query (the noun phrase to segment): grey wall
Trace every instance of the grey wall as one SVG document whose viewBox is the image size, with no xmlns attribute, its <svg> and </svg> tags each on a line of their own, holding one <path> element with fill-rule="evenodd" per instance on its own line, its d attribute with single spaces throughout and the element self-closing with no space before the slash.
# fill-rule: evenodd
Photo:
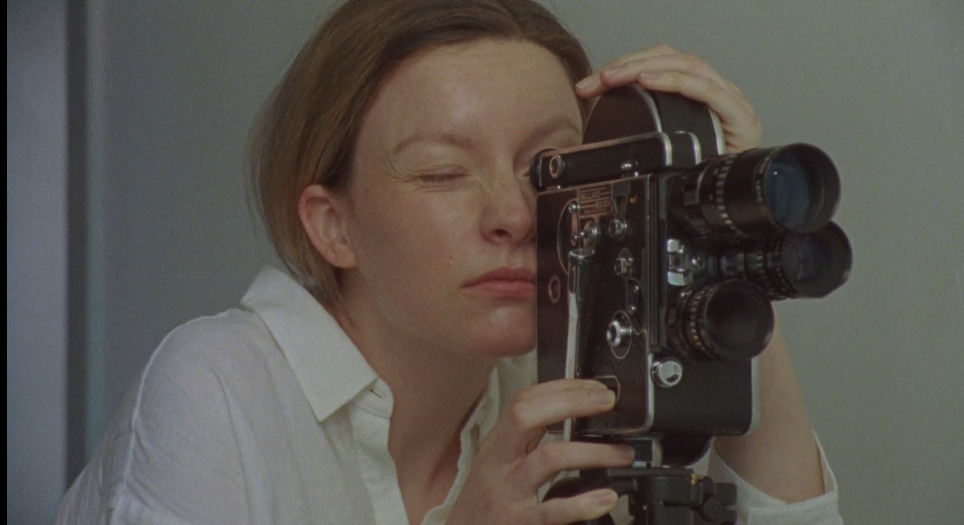
<svg viewBox="0 0 964 525">
<path fill-rule="evenodd" d="M 66 485 L 66 399 L 67 283 L 66 260 L 67 243 L 66 180 L 67 164 L 66 99 L 66 7 L 57 1 L 12 1 L 7 3 L 7 335 L 7 521 L 11 523 L 48 523 Z"/>
<path fill-rule="evenodd" d="M 960 182 L 964 156 L 964 3 L 957 0 L 866 2 L 730 0 L 704 1 L 557 0 L 550 2 L 590 50 L 597 63 L 662 41 L 702 56 L 743 89 L 765 123 L 765 144 L 811 141 L 828 151 L 843 176 L 843 200 L 837 219 L 851 237 L 856 256 L 851 282 L 827 300 L 786 302 L 778 307 L 813 419 L 841 485 L 841 506 L 848 524 L 956 523 L 964 511 L 958 492 L 964 483 L 964 382 L 959 377 L 964 370 L 964 183 Z M 182 3 L 91 0 L 72 23 L 83 27 L 83 71 L 70 93 L 83 95 L 83 123 L 70 139 L 85 148 L 72 159 L 72 176 L 82 176 L 87 195 L 71 209 L 87 229 L 69 261 L 83 288 L 70 296 L 71 318 L 84 322 L 71 332 L 70 345 L 85 351 L 83 370 L 73 369 L 71 398 L 87 405 L 67 440 L 62 432 L 65 344 L 49 327 L 66 309 L 55 297 L 35 308 L 25 299 L 36 292 L 15 287 L 41 273 L 38 260 L 54 265 L 45 275 L 62 275 L 68 258 L 62 215 L 36 221 L 36 206 L 56 209 L 62 198 L 21 206 L 10 188 L 65 188 L 64 167 L 8 162 L 8 308 L 8 424 L 8 518 L 15 522 L 46 522 L 64 485 L 63 463 L 68 447 L 83 460 L 97 440 L 118 398 L 164 333 L 185 320 L 233 306 L 269 252 L 251 225 L 243 197 L 241 161 L 247 130 L 257 108 L 330 3 L 305 0 L 276 3 L 216 0 Z M 15 65 L 8 50 L 8 157 L 14 135 L 29 143 L 30 119 L 12 109 L 57 93 L 24 91 L 11 103 L 11 80 L 46 63 L 36 57 Z M 53 36 L 11 30 L 12 4 L 8 4 L 8 39 L 59 46 L 65 38 L 57 16 L 32 8 Z M 46 490 L 10 490 L 12 467 L 15 481 L 29 472 Z M 50 158 L 34 143 L 25 158 Z M 65 91 L 64 78 L 40 75 Z M 53 296 L 67 287 L 53 282 Z M 11 237 L 29 240 L 12 246 Z"/>
</svg>

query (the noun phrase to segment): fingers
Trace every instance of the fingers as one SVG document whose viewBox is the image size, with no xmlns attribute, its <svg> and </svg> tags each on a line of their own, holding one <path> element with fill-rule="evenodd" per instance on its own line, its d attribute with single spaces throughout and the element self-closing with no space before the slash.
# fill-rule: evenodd
<svg viewBox="0 0 964 525">
<path fill-rule="evenodd" d="M 642 74 L 638 82 L 645 88 L 660 91 L 678 93 L 688 98 L 702 102 L 717 114 L 722 125 L 727 152 L 736 152 L 759 146 L 762 135 L 762 126 L 750 103 L 737 91 L 732 90 L 719 83 L 704 77 L 688 75 L 677 71 L 652 74 Z"/>
<path fill-rule="evenodd" d="M 638 52 L 623 56 L 611 61 L 604 66 L 601 70 L 605 70 L 609 68 L 626 64 L 637 60 L 659 56 L 678 54 L 680 52 L 665 43 L 661 43 Z"/>
<path fill-rule="evenodd" d="M 598 518 L 612 509 L 617 499 L 615 492 L 605 489 L 539 503 L 537 491 L 563 471 L 596 468 L 615 468 L 629 466 L 635 457 L 632 448 L 624 445 L 580 442 L 544 441 L 545 427 L 569 418 L 590 416 L 612 410 L 616 397 L 605 385 L 594 381 L 569 379 L 538 384 L 518 394 L 503 412 L 493 428 L 480 443 L 473 467 L 449 520 L 458 523 L 570 523 Z"/>
<path fill-rule="evenodd" d="M 546 427 L 570 418 L 590 416 L 611 410 L 615 402 L 615 394 L 599 382 L 586 380 L 564 380 L 540 384 L 521 392 L 505 410 L 492 433 L 506 454 L 512 455 L 528 453 L 543 435 Z"/>
<path fill-rule="evenodd" d="M 582 80 L 576 85 L 576 91 L 581 97 L 588 98 L 598 96 L 612 88 L 637 83 L 646 89 L 678 93 L 688 98 L 702 102 L 716 112 L 720 119 L 728 151 L 735 152 L 758 146 L 762 135 L 760 123 L 752 106 L 737 86 L 727 80 L 705 62 L 693 55 L 681 53 L 666 45 L 661 45 L 613 60 L 597 72 Z"/>
<path fill-rule="evenodd" d="M 516 488 L 523 492 L 544 485 L 562 471 L 590 468 L 622 467 L 631 464 L 634 458 L 633 448 L 625 445 L 554 441 L 542 442 L 546 426 L 571 418 L 588 416 L 612 410 L 615 400 L 615 394 L 599 382 L 585 380 L 562 380 L 537 385 L 519 394 L 507 408 L 487 440 L 498 448 L 487 452 L 513 466 L 511 477 Z"/>
<path fill-rule="evenodd" d="M 568 498 L 551 499 L 541 503 L 541 512 L 544 523 L 553 524 L 567 524 L 575 522 L 593 520 L 601 517 L 611 511 L 615 506 L 618 500 L 618 494 L 613 489 L 598 489 Z"/>
<path fill-rule="evenodd" d="M 702 77 L 717 83 L 735 94 L 740 94 L 740 90 L 717 72 L 708 64 L 694 55 L 682 53 L 666 45 L 659 45 L 646 50 L 619 58 L 607 64 L 599 70 L 577 84 L 580 95 L 586 97 L 597 96 L 610 88 L 634 83 L 642 74 L 655 74 L 672 71 Z"/>
<path fill-rule="evenodd" d="M 631 446 L 626 445 L 574 442 L 551 441 L 542 444 L 530 453 L 523 462 L 519 463 L 518 478 L 523 486 L 541 486 L 555 478 L 558 473 L 563 471 L 596 468 L 619 468 L 628 466 L 633 462 L 635 454 Z"/>
</svg>

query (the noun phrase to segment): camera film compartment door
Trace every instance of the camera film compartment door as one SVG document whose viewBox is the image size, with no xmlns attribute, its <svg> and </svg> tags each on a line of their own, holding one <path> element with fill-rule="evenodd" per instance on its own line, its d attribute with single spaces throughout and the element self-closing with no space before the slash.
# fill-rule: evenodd
<svg viewBox="0 0 964 525">
<path fill-rule="evenodd" d="M 568 282 L 574 275 L 566 253 L 572 250 L 583 250 L 593 254 L 580 269 L 586 288 L 582 292 L 578 322 L 578 359 L 575 377 L 593 378 L 608 384 L 618 395 L 616 406 L 610 414 L 579 420 L 575 430 L 578 436 L 596 436 L 637 434 L 649 428 L 652 416 L 652 386 L 647 372 L 650 366 L 648 331 L 638 329 L 649 324 L 645 317 L 656 315 L 645 307 L 644 293 L 649 283 L 640 283 L 639 277 L 651 275 L 644 256 L 649 221 L 645 215 L 647 196 L 642 179 L 624 180 L 543 192 L 537 197 L 538 303 L 538 366 L 540 382 L 566 377 L 566 351 L 570 308 L 565 296 Z M 624 336 L 629 342 L 617 351 L 606 339 L 614 319 L 619 319 L 629 330 Z M 631 254 L 627 269 L 621 272 L 617 267 L 617 259 L 624 254 Z"/>
<path fill-rule="evenodd" d="M 588 323 L 586 352 L 583 357 L 584 377 L 591 377 L 611 386 L 618 394 L 614 409 L 607 413 L 581 420 L 578 430 L 582 435 L 608 438 L 637 436 L 648 432 L 652 427 L 654 415 L 654 386 L 650 373 L 655 336 L 652 328 L 659 315 L 653 293 L 656 277 L 653 254 L 657 248 L 658 212 L 651 204 L 656 196 L 655 175 L 636 173 L 625 178 L 600 185 L 596 199 L 609 205 L 597 211 L 597 219 L 602 233 L 596 247 L 592 286 L 594 302 L 587 308 L 584 321 Z"/>
</svg>

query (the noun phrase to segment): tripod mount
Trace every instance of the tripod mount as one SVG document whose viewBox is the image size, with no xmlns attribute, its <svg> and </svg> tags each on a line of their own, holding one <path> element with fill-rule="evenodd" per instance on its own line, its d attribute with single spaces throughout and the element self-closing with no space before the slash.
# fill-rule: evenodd
<svg viewBox="0 0 964 525">
<path fill-rule="evenodd" d="M 629 500 L 629 511 L 635 525 L 733 525 L 736 521 L 736 512 L 729 508 L 736 502 L 736 487 L 729 483 L 716 483 L 710 477 L 697 474 L 691 469 L 653 466 L 651 462 L 638 461 L 630 468 L 586 470 L 580 471 L 578 477 L 565 478 L 555 483 L 546 494 L 545 499 L 569 497 L 600 488 L 612 488 L 620 496 L 627 496 Z M 581 522 L 586 525 L 614 525 L 611 515 L 599 519 Z M 659 444 L 653 441 L 645 444 L 654 448 Z"/>
</svg>

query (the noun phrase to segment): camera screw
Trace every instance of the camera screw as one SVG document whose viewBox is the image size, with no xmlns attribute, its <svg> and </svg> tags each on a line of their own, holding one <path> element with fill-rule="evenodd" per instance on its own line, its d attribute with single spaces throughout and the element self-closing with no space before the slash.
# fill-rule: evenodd
<svg viewBox="0 0 964 525">
<path fill-rule="evenodd" d="M 562 174 L 565 167 L 565 162 L 561 155 L 555 155 L 550 158 L 548 167 L 550 176 L 554 179 L 558 179 Z"/>
<path fill-rule="evenodd" d="M 607 227 L 607 233 L 611 238 L 619 240 L 624 237 L 628 229 L 626 222 L 620 219 L 613 219 L 608 222 Z"/>
<path fill-rule="evenodd" d="M 622 277 L 626 277 L 632 274 L 633 262 L 633 258 L 627 249 L 624 248 L 615 260 L 614 269 L 615 274 Z"/>
<path fill-rule="evenodd" d="M 639 309 L 641 301 L 641 289 L 637 281 L 630 281 L 627 291 L 627 312 L 631 315 L 635 315 Z"/>
<path fill-rule="evenodd" d="M 677 360 L 673 358 L 667 358 L 655 362 L 652 366 L 651 373 L 658 386 L 665 388 L 670 388 L 675 386 L 681 381 L 683 374 L 683 368 L 681 363 Z"/>
<path fill-rule="evenodd" d="M 583 247 L 590 247 L 595 246 L 599 236 L 599 228 L 597 224 L 591 220 L 586 223 L 582 230 L 572 235 L 570 240 L 573 245 L 577 245 L 581 243 Z"/>
</svg>

